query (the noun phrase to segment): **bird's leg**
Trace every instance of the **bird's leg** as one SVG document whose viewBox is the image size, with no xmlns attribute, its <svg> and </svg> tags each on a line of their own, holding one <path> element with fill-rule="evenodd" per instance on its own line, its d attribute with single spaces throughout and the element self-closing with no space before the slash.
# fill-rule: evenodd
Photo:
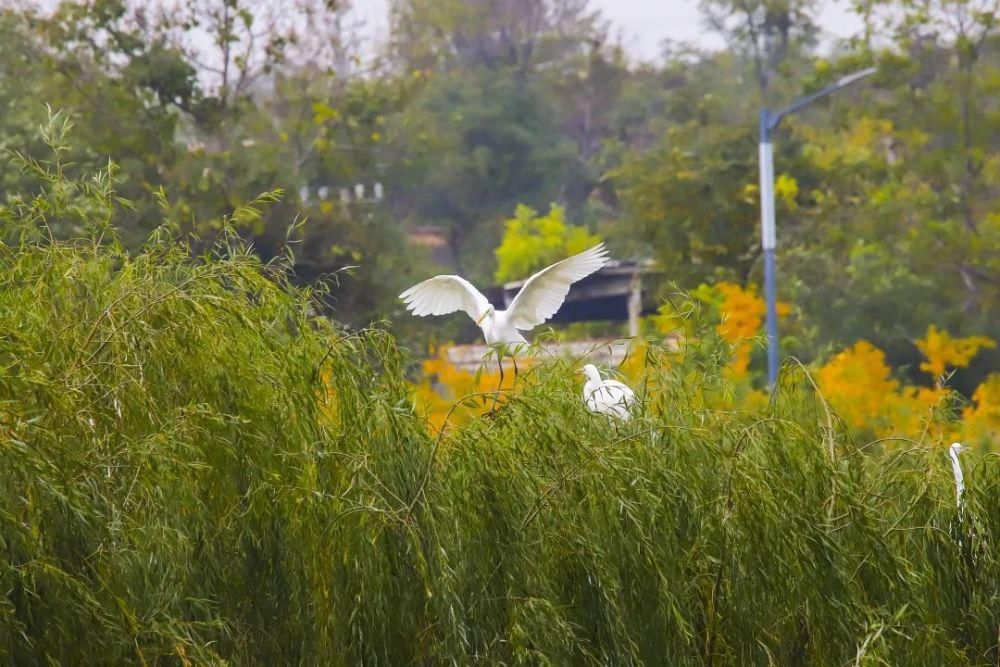
<svg viewBox="0 0 1000 667">
<path fill-rule="evenodd" d="M 516 361 L 516 355 L 513 354 L 511 355 L 514 368 L 514 372 L 513 385 L 516 385 L 516 382 L 518 374 L 518 367 Z"/>
<path fill-rule="evenodd" d="M 494 396 L 494 403 L 491 412 L 495 412 L 497 409 L 498 399 L 502 390 L 504 378 L 503 359 L 503 355 L 498 350 L 497 357 L 498 358 L 499 374 L 500 378 L 497 391 Z"/>
</svg>

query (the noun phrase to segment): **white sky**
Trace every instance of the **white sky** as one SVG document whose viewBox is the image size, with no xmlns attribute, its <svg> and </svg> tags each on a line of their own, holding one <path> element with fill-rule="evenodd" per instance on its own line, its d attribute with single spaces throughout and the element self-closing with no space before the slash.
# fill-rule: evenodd
<svg viewBox="0 0 1000 667">
<path fill-rule="evenodd" d="M 699 46 L 713 48 L 721 46 L 720 38 L 704 27 L 698 8 L 698 0 L 591 0 L 591 6 L 601 11 L 621 37 L 627 51 L 636 59 L 651 60 L 659 58 L 661 42 L 665 39 L 691 42 Z M 374 41 L 378 41 L 386 35 L 388 0 L 352 0 L 356 16 L 364 21 L 364 50 L 370 52 Z M 846 0 L 827 0 L 819 16 L 819 24 L 831 37 L 847 37 L 858 31 L 861 25 L 860 20 L 850 12 Z"/>
</svg>

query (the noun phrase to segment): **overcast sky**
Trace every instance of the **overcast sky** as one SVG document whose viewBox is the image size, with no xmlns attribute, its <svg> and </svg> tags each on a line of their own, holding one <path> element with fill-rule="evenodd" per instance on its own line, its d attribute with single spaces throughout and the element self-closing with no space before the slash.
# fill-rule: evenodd
<svg viewBox="0 0 1000 667">
<path fill-rule="evenodd" d="M 622 37 L 622 42 L 633 57 L 646 60 L 657 58 L 660 52 L 660 44 L 665 39 L 691 42 L 709 48 L 721 46 L 720 38 L 704 28 L 698 9 L 698 0 L 591 0 L 591 6 L 600 10 Z M 365 23 L 366 52 L 371 48 L 371 39 L 378 39 L 386 33 L 388 0 L 353 0 L 354 11 Z M 845 0 L 824 3 L 825 9 L 821 12 L 819 23 L 826 32 L 836 37 L 846 37 L 858 31 L 861 22 L 848 10 Z"/>
</svg>

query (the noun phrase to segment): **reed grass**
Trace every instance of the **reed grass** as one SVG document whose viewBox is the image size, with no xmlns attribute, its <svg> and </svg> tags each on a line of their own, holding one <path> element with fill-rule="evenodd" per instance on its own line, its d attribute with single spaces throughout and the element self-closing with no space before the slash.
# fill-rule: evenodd
<svg viewBox="0 0 1000 667">
<path fill-rule="evenodd" d="M 411 401 L 410 358 L 384 329 L 347 332 L 315 314 L 316 294 L 293 286 L 280 265 L 264 266 L 230 233 L 209 254 L 197 257 L 165 226 L 139 254 L 127 255 L 99 224 L 79 238 L 59 242 L 41 231 L 66 202 L 89 197 L 89 211 L 113 205 L 109 189 L 72 188 L 47 166 L 52 182 L 39 198 L 6 207 L 0 257 L 0 655 L 4 664 L 647 664 L 984 665 L 1000 662 L 1000 569 L 994 541 L 1000 529 L 1000 475 L 995 453 L 967 454 L 965 508 L 957 510 L 949 462 L 939 442 L 853 443 L 800 367 L 787 366 L 771 404 L 755 414 L 713 407 L 710 398 L 724 392 L 725 345 L 707 328 L 678 354 L 650 345 L 635 419 L 615 425 L 584 410 L 572 360 L 548 360 L 524 372 L 493 414 L 433 435 Z M 53 205 L 52 183 L 61 186 L 63 204 Z"/>
</svg>

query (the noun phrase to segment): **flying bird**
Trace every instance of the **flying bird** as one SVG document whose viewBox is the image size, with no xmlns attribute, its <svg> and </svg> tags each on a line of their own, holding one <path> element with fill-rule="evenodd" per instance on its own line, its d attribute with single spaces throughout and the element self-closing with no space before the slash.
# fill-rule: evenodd
<svg viewBox="0 0 1000 667">
<path fill-rule="evenodd" d="M 498 310 L 468 281 L 458 275 L 439 275 L 424 281 L 406 290 L 399 297 L 416 316 L 443 315 L 461 310 L 468 314 L 482 330 L 487 344 L 519 345 L 528 343 L 522 334 L 540 325 L 554 315 L 562 305 L 572 284 L 599 270 L 608 260 L 607 251 L 602 243 L 585 251 L 555 263 L 531 276 L 524 284 L 506 310 Z"/>
<path fill-rule="evenodd" d="M 581 371 L 587 376 L 583 391 L 583 395 L 586 406 L 591 412 L 608 415 L 626 422 L 630 416 L 629 411 L 635 401 L 635 395 L 631 388 L 621 382 L 613 380 L 603 380 L 595 366 L 591 364 L 586 364 Z"/>
</svg>

